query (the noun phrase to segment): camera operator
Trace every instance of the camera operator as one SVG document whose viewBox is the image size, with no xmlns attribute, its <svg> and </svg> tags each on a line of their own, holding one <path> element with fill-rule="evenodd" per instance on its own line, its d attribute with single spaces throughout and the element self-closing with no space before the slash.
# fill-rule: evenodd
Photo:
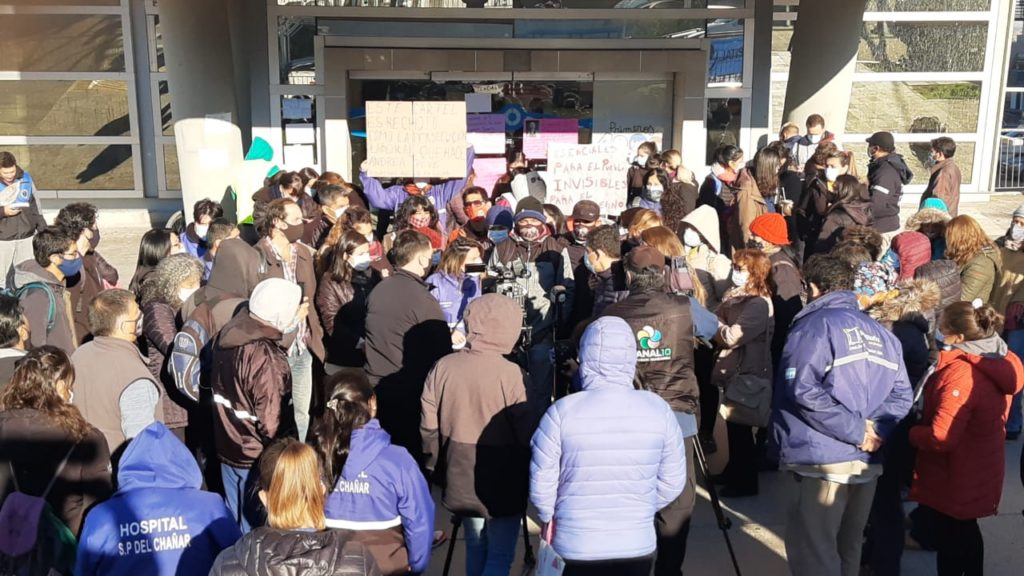
<svg viewBox="0 0 1024 576">
<path fill-rule="evenodd" d="M 640 387 L 653 391 L 667 401 L 678 418 L 686 440 L 687 480 L 685 489 L 677 499 L 656 514 L 656 526 L 658 550 L 654 576 L 681 575 L 691 517 L 695 501 L 693 443 L 697 430 L 696 416 L 699 405 L 699 392 L 694 371 L 694 347 L 710 341 L 718 328 L 718 320 L 692 297 L 666 292 L 666 257 L 654 247 L 643 245 L 631 250 L 623 259 L 629 288 L 629 297 L 605 308 L 602 316 L 616 316 L 625 319 L 638 341 L 636 380 Z"/>
<path fill-rule="evenodd" d="M 512 271 L 518 284 L 524 289 L 525 327 L 529 329 L 530 340 L 527 352 L 527 370 L 530 374 L 531 386 L 527 391 L 528 403 L 539 417 L 550 404 L 553 387 L 553 355 L 556 317 L 567 318 L 571 313 L 574 291 L 574 282 L 570 259 L 564 245 L 550 233 L 540 201 L 529 196 L 518 203 L 514 220 L 514 226 L 509 238 L 498 244 L 491 255 L 487 268 L 498 273 Z M 553 297 L 563 301 L 560 305 L 555 304 Z"/>
</svg>

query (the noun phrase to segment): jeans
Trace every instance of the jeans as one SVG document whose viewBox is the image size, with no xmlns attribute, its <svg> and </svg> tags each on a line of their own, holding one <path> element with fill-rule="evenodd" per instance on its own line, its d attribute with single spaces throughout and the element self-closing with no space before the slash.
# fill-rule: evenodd
<svg viewBox="0 0 1024 576">
<path fill-rule="evenodd" d="M 312 375 L 312 355 L 307 347 L 301 354 L 290 355 L 288 359 L 292 377 L 292 398 L 295 420 L 298 432 L 298 438 L 301 442 L 305 442 L 310 422 L 310 408 L 312 396 Z"/>
<path fill-rule="evenodd" d="M 466 543 L 466 576 L 508 576 L 511 568 L 516 550 L 522 518 L 518 516 L 489 519 L 467 517 L 462 519 Z"/>
<path fill-rule="evenodd" d="M 226 504 L 231 511 L 243 534 L 250 532 L 252 528 L 262 526 L 265 521 L 265 512 L 258 500 L 256 482 L 258 474 L 247 468 L 237 468 L 221 463 L 221 471 L 224 487 Z"/>
<path fill-rule="evenodd" d="M 530 376 L 529 385 L 527 389 L 527 401 L 533 414 L 541 417 L 550 405 L 553 392 L 553 386 L 554 368 L 552 358 L 554 347 L 552 341 L 542 341 L 533 343 L 528 352 L 528 371 Z"/>
<path fill-rule="evenodd" d="M 1022 403 L 1021 392 L 1013 395 L 1010 411 L 1006 425 L 1006 431 L 1009 433 L 1021 433 L 1024 422 L 1024 416 L 1022 416 Z M 1006 341 L 1010 350 L 1019 356 L 1024 357 L 1024 329 L 1008 331 L 1006 335 Z"/>
</svg>

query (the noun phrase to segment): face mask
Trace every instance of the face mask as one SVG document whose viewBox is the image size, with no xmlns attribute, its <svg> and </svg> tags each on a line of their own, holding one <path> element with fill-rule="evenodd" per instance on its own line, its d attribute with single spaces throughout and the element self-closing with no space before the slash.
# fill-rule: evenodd
<svg viewBox="0 0 1024 576">
<path fill-rule="evenodd" d="M 819 134 L 815 135 L 808 135 L 808 137 L 809 141 L 813 144 L 818 144 L 821 140 L 822 136 Z"/>
<path fill-rule="evenodd" d="M 58 266 L 58 268 L 65 277 L 71 277 L 77 275 L 81 270 L 83 263 L 82 258 L 80 257 L 73 260 L 63 260 Z"/>
<path fill-rule="evenodd" d="M 1011 239 L 1016 242 L 1024 241 L 1024 226 L 1018 225 L 1014 225 L 1011 230 Z"/>
<path fill-rule="evenodd" d="M 342 206 L 344 207 L 337 208 L 333 210 L 334 215 L 336 219 L 340 219 L 347 209 L 347 206 Z"/>
<path fill-rule="evenodd" d="M 349 261 L 351 267 L 358 271 L 364 271 L 368 269 L 371 262 L 371 258 L 368 253 L 352 256 Z"/>
<path fill-rule="evenodd" d="M 597 273 L 589 257 L 589 252 L 584 254 L 583 262 L 587 270 L 592 274 L 597 274 Z"/>
<path fill-rule="evenodd" d="M 90 250 L 93 251 L 97 248 L 100 242 L 100 231 L 98 228 L 92 230 L 92 237 L 90 240 Z"/>
<path fill-rule="evenodd" d="M 416 228 L 424 228 L 430 225 L 431 217 L 428 213 L 423 215 L 414 215 L 409 218 L 409 223 L 411 227 Z"/>
<path fill-rule="evenodd" d="M 691 229 L 686 229 L 683 236 L 683 241 L 686 247 L 693 248 L 699 247 L 702 244 L 700 236 L 695 230 Z"/>
<path fill-rule="evenodd" d="M 765 249 L 765 245 L 764 241 L 758 238 L 752 237 L 746 243 L 746 248 L 750 249 L 761 250 Z"/>
<path fill-rule="evenodd" d="M 588 236 L 591 228 L 579 225 L 575 225 L 573 231 L 573 235 L 578 244 L 583 244 Z"/>
<path fill-rule="evenodd" d="M 429 182 L 423 181 L 416 181 L 418 182 L 414 182 L 414 185 L 421 190 L 424 190 L 429 184 Z"/>
<path fill-rule="evenodd" d="M 743 271 L 738 270 L 734 268 L 731 273 L 731 279 L 733 283 L 736 287 L 743 288 L 746 284 L 749 278 L 749 272 Z"/>
<path fill-rule="evenodd" d="M 205 240 L 207 237 L 209 226 L 208 224 L 195 224 L 194 229 L 195 233 L 200 239 Z"/>
<path fill-rule="evenodd" d="M 373 244 L 371 243 L 375 242 L 375 238 L 372 232 L 364 236 L 368 243 Z"/>
<path fill-rule="evenodd" d="M 839 168 L 828 166 L 825 171 L 826 179 L 830 182 L 835 182 L 840 174 L 840 170 Z"/>
<path fill-rule="evenodd" d="M 518 236 L 528 242 L 533 242 L 539 240 L 543 236 L 545 225 L 542 224 L 538 226 L 530 225 L 517 225 L 516 230 Z"/>
<path fill-rule="evenodd" d="M 302 238 L 305 230 L 305 222 L 300 222 L 299 224 L 293 225 L 289 225 L 283 232 L 289 243 L 296 243 Z"/>
<path fill-rule="evenodd" d="M 431 256 L 430 265 L 433 266 L 437 266 L 440 262 L 442 253 L 439 251 L 434 251 Z"/>
<path fill-rule="evenodd" d="M 485 219 L 487 215 L 487 209 L 482 205 L 475 205 L 466 207 L 466 214 L 470 220 L 481 219 Z"/>
<path fill-rule="evenodd" d="M 508 239 L 510 233 L 506 230 L 488 230 L 488 238 L 492 243 L 496 245 Z"/>
<path fill-rule="evenodd" d="M 942 349 L 946 348 L 944 337 L 944 335 L 937 327 L 935 331 L 934 337 L 939 348 Z"/>
<path fill-rule="evenodd" d="M 179 288 L 179 297 L 180 301 L 184 302 L 188 300 L 199 288 Z"/>
<path fill-rule="evenodd" d="M 646 166 L 647 162 L 648 162 L 649 156 L 645 155 L 637 155 L 634 159 L 634 164 L 641 166 Z"/>
<path fill-rule="evenodd" d="M 645 189 L 645 195 L 647 199 L 653 202 L 659 202 L 663 194 L 664 190 L 662 187 L 658 186 L 657 187 L 647 186 Z"/>
</svg>

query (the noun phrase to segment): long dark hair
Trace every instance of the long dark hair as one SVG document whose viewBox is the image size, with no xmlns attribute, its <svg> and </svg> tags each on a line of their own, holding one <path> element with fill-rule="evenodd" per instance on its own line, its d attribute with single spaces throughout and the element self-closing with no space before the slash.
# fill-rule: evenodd
<svg viewBox="0 0 1024 576">
<path fill-rule="evenodd" d="M 5 410 L 24 408 L 39 411 L 76 441 L 81 441 L 89 432 L 90 426 L 78 409 L 61 398 L 57 391 L 56 384 L 61 379 L 73 387 L 75 376 L 74 368 L 66 353 L 57 347 L 46 345 L 32 350 L 19 360 L 9 383 L 0 395 L 0 405 Z"/>
<path fill-rule="evenodd" d="M 366 425 L 371 419 L 370 399 L 375 395 L 362 369 L 345 369 L 331 376 L 328 381 L 328 386 L 332 391 L 326 403 L 323 415 L 317 423 L 315 430 L 317 448 L 323 463 L 325 476 L 333 483 L 337 480 L 343 469 L 350 451 L 351 439 L 353 431 Z"/>
<path fill-rule="evenodd" d="M 327 272 L 334 281 L 340 283 L 347 283 L 351 281 L 353 270 L 348 261 L 348 257 L 352 255 L 354 251 L 357 247 L 368 243 L 364 236 L 353 230 L 347 230 L 341 237 L 335 245 L 331 247 Z"/>
<path fill-rule="evenodd" d="M 164 228 L 152 229 L 144 234 L 140 242 L 137 263 L 137 267 L 144 267 L 155 268 L 159 263 L 163 259 L 169 254 L 171 247 L 171 237 L 172 231 Z"/>
<path fill-rule="evenodd" d="M 850 175 L 840 175 L 833 184 L 833 194 L 834 200 L 832 206 L 828 209 L 831 211 L 838 208 L 860 200 L 865 200 L 867 197 L 867 186 L 855 177 Z"/>
<path fill-rule="evenodd" d="M 436 209 L 432 203 L 424 196 L 409 196 L 406 200 L 401 203 L 398 208 L 395 215 L 395 232 L 407 229 L 411 229 L 409 222 L 410 217 L 419 209 L 423 209 L 429 213 L 431 217 L 429 227 L 436 227 L 438 220 L 438 214 Z"/>
<path fill-rule="evenodd" d="M 782 160 L 778 152 L 772 148 L 766 147 L 757 152 L 754 161 L 754 177 L 759 191 L 763 197 L 770 197 L 776 193 L 780 185 L 779 178 L 779 172 L 782 166 Z"/>
</svg>

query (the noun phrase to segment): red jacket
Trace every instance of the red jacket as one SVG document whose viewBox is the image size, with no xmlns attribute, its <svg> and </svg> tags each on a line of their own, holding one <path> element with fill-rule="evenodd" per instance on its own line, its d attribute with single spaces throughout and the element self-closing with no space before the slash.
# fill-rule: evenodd
<svg viewBox="0 0 1024 576">
<path fill-rule="evenodd" d="M 926 384 L 923 423 L 910 430 L 910 441 L 918 450 L 911 499 L 958 519 L 964 520 L 980 518 L 996 514 L 1002 491 L 1005 465 L 1005 427 L 1012 394 L 1021 391 L 1024 380 L 1024 369 L 1019 358 L 1011 352 L 1000 358 L 978 356 L 954 349 L 940 354 L 937 370 Z"/>
</svg>

